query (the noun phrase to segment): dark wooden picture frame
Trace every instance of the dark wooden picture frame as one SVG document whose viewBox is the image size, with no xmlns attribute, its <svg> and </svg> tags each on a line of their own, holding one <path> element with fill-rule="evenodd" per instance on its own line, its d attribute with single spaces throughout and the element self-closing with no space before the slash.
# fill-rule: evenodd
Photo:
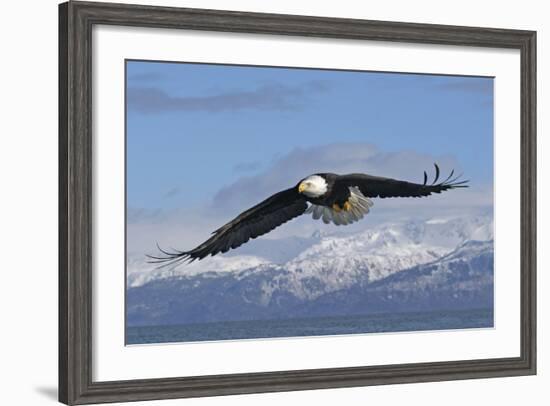
<svg viewBox="0 0 550 406">
<path fill-rule="evenodd" d="M 525 375 L 536 374 L 536 52 L 536 33 L 532 31 L 480 28 L 268 14 L 83 2 L 70 2 L 59 5 L 59 401 L 68 404 L 79 404 L 207 396 L 434 381 Z M 521 346 L 519 358 L 507 358 L 324 369 L 120 381 L 96 382 L 92 380 L 92 157 L 92 28 L 94 24 L 301 36 L 518 49 L 521 55 Z"/>
</svg>

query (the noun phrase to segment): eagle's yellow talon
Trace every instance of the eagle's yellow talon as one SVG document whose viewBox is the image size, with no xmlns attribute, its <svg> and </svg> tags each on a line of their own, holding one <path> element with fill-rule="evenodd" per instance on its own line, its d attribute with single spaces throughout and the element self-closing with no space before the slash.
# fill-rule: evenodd
<svg viewBox="0 0 550 406">
<path fill-rule="evenodd" d="M 338 206 L 339 205 L 335 203 L 332 205 L 332 209 L 336 212 L 340 212 L 342 209 Z"/>
<path fill-rule="evenodd" d="M 350 211 L 352 207 L 350 203 L 347 201 L 344 203 L 343 210 L 348 211 Z"/>
</svg>

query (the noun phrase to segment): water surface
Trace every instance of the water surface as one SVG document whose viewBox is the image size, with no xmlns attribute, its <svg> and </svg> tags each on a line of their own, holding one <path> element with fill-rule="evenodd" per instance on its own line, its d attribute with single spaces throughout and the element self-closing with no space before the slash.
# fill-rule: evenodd
<svg viewBox="0 0 550 406">
<path fill-rule="evenodd" d="M 229 340 L 259 338 L 290 337 L 317 336 L 369 333 L 456 329 L 493 327 L 493 309 L 465 310 L 395 313 L 333 317 L 277 320 L 231 321 L 163 326 L 138 326 L 128 327 L 126 331 L 126 344 L 139 344 L 206 341 Z"/>
</svg>

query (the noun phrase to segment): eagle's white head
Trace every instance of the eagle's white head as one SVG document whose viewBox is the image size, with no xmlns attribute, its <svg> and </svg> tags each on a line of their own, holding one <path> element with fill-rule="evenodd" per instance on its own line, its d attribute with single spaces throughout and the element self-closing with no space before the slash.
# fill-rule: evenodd
<svg viewBox="0 0 550 406">
<path fill-rule="evenodd" d="M 317 198 L 324 195 L 328 191 L 328 186 L 326 180 L 322 176 L 316 175 L 311 175 L 300 182 L 298 186 L 298 191 L 308 197 L 313 198 Z"/>
</svg>

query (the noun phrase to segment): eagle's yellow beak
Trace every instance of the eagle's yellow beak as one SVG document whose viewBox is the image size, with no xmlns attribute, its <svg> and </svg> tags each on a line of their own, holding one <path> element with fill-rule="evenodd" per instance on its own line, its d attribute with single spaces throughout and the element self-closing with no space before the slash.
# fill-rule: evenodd
<svg viewBox="0 0 550 406">
<path fill-rule="evenodd" d="M 299 184 L 298 189 L 299 193 L 302 193 L 307 187 L 305 183 L 303 182 Z"/>
</svg>

